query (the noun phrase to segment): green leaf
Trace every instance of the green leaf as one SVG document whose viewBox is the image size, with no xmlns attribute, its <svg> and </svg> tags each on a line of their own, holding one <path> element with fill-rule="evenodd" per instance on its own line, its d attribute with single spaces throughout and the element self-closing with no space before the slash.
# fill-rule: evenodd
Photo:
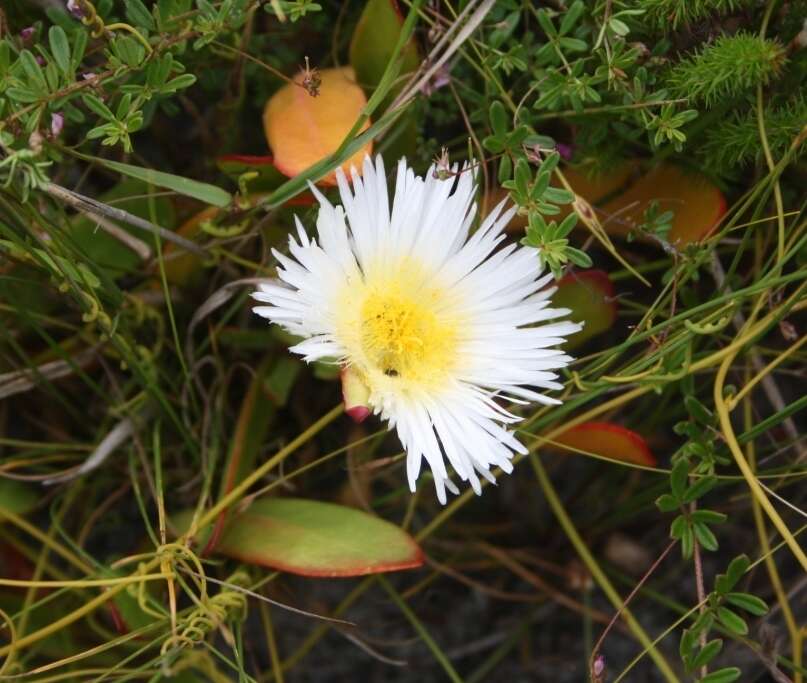
<svg viewBox="0 0 807 683">
<path fill-rule="evenodd" d="M 32 103 L 37 102 L 41 99 L 41 95 L 29 89 L 18 87 L 11 87 L 4 93 L 12 100 L 23 103 Z"/>
<path fill-rule="evenodd" d="M 48 88 L 45 78 L 44 73 L 31 52 L 25 49 L 20 52 L 18 59 L 29 81 L 27 85 L 35 87 L 42 92 L 47 92 Z"/>
<path fill-rule="evenodd" d="M 562 36 L 568 33 L 574 28 L 584 11 L 586 5 L 580 0 L 575 0 L 575 1 L 564 14 L 561 22 L 559 31 Z"/>
<path fill-rule="evenodd" d="M 146 6 L 139 0 L 129 0 L 125 3 L 126 11 L 126 15 L 130 23 L 138 27 L 142 27 L 150 30 L 154 30 L 155 26 L 153 18 Z"/>
<path fill-rule="evenodd" d="M 0 523 L 3 519 L 3 511 L 7 511 L 19 515 L 24 515 L 33 510 L 41 498 L 39 492 L 31 486 L 22 482 L 4 478 L 0 478 Z"/>
<path fill-rule="evenodd" d="M 568 51 L 582 52 L 588 49 L 588 44 L 584 41 L 579 39 L 568 37 L 559 37 L 559 43 L 562 48 Z"/>
<path fill-rule="evenodd" d="M 359 510 L 331 503 L 291 498 L 271 498 L 257 501 L 229 521 L 216 548 L 217 552 L 242 561 L 307 576 L 356 576 L 416 567 L 423 563 L 423 552 L 409 535 L 394 524 Z"/>
<path fill-rule="evenodd" d="M 727 515 L 712 510 L 704 509 L 694 510 L 690 515 L 690 519 L 694 522 L 698 522 L 710 524 L 722 523 L 726 521 Z"/>
<path fill-rule="evenodd" d="M 756 596 L 747 593 L 733 592 L 725 596 L 727 601 L 733 605 L 755 616 L 762 616 L 768 612 L 768 606 L 764 601 Z"/>
<path fill-rule="evenodd" d="M 684 399 L 684 403 L 687 410 L 695 419 L 704 424 L 711 424 L 714 417 L 713 413 L 702 403 L 698 399 L 691 395 L 687 395 Z"/>
<path fill-rule="evenodd" d="M 557 37 L 558 33 L 547 12 L 545 9 L 540 9 L 536 14 L 539 23 L 542 29 L 549 38 Z"/>
<path fill-rule="evenodd" d="M 690 669 L 695 670 L 706 665 L 721 651 L 723 643 L 722 639 L 714 639 L 706 644 L 694 658 L 689 666 Z"/>
<path fill-rule="evenodd" d="M 692 526 L 696 537 L 701 546 L 708 551 L 715 551 L 718 547 L 718 542 L 712 530 L 705 523 L 695 522 Z"/>
<path fill-rule="evenodd" d="M 748 626 L 744 619 L 731 610 L 721 605 L 717 610 L 717 617 L 719 622 L 727 629 L 733 633 L 742 636 L 748 635 Z"/>
<path fill-rule="evenodd" d="M 577 224 L 578 218 L 576 213 L 572 212 L 565 218 L 564 218 L 559 227 L 559 236 L 564 237 L 568 236 L 571 231 Z"/>
<path fill-rule="evenodd" d="M 751 564 L 747 555 L 742 554 L 732 560 L 728 568 L 726 573 L 729 578 L 729 580 L 735 583 L 747 572 Z"/>
<path fill-rule="evenodd" d="M 70 51 L 70 47 L 66 33 L 60 26 L 52 26 L 49 31 L 49 44 L 55 61 L 60 71 L 65 75 L 71 75 L 72 70 L 71 66 Z"/>
<path fill-rule="evenodd" d="M 676 539 L 681 539 L 685 533 L 688 527 L 688 523 L 686 517 L 682 515 L 677 516 L 671 524 L 670 533 L 671 538 Z"/>
<path fill-rule="evenodd" d="M 491 127 L 495 135 L 500 136 L 506 135 L 509 125 L 507 114 L 503 104 L 499 101 L 495 101 L 491 104 L 490 111 L 490 115 Z"/>
<path fill-rule="evenodd" d="M 682 554 L 684 558 L 688 559 L 692 557 L 694 550 L 694 534 L 691 526 L 687 525 L 684 529 L 680 539 L 681 543 Z"/>
<path fill-rule="evenodd" d="M 733 559 L 727 569 L 725 576 L 727 588 L 725 592 L 730 591 L 747 571 L 750 566 L 750 559 L 744 554 Z"/>
<path fill-rule="evenodd" d="M 531 180 L 531 173 L 528 162 L 523 158 L 521 158 L 516 162 L 514 174 L 515 188 L 522 195 L 526 195 L 528 191 L 528 187 Z"/>
<path fill-rule="evenodd" d="M 697 643 L 697 634 L 692 628 L 684 630 L 679 642 L 679 654 L 681 658 L 688 661 L 692 659 L 692 654 Z"/>
<path fill-rule="evenodd" d="M 154 185 L 172 190 L 186 196 L 192 197 L 213 206 L 224 207 L 228 206 L 233 199 L 229 192 L 210 184 L 163 172 L 87 155 L 86 158 L 110 169 L 130 177 L 135 178 Z"/>
<path fill-rule="evenodd" d="M 89 31 L 81 29 L 74 32 L 71 67 L 71 72 L 75 72 L 78 68 L 84 56 L 87 44 Z"/>
<path fill-rule="evenodd" d="M 673 468 L 670 477 L 670 482 L 672 493 L 678 500 L 682 500 L 686 489 L 689 471 L 689 465 L 687 461 L 683 460 L 679 460 Z"/>
<path fill-rule="evenodd" d="M 161 89 L 164 92 L 174 92 L 178 90 L 184 89 L 189 87 L 195 83 L 197 79 L 195 75 L 191 74 L 182 74 L 167 82 Z"/>
<path fill-rule="evenodd" d="M 543 195 L 544 201 L 562 205 L 570 203 L 574 201 L 574 194 L 562 188 L 552 187 L 547 187 Z"/>
<path fill-rule="evenodd" d="M 102 118 L 112 121 L 116 119 L 113 113 L 97 96 L 88 93 L 82 96 L 82 100 L 88 108 Z"/>
<path fill-rule="evenodd" d="M 506 155 L 501 158 L 499 162 L 498 179 L 501 185 L 511 177 L 512 171 L 512 159 Z"/>
<path fill-rule="evenodd" d="M 620 36 L 624 37 L 630 33 L 630 29 L 627 24 L 615 17 L 612 17 L 609 21 L 609 26 L 614 33 Z"/>
<path fill-rule="evenodd" d="M 131 68 L 135 68 L 139 66 L 145 57 L 145 50 L 143 46 L 133 38 L 126 36 L 122 36 L 114 39 L 111 43 L 112 50 L 119 59 L 125 64 Z"/>
<path fill-rule="evenodd" d="M 373 91 L 378 86 L 389 63 L 401 34 L 404 20 L 396 0 L 367 0 L 351 39 L 349 55 L 350 62 L 356 74 L 359 85 Z M 417 45 L 411 37 L 401 50 L 398 60 L 400 68 L 395 84 L 390 90 L 381 106 L 383 110 L 406 84 L 406 75 L 414 73 L 420 67 L 421 59 Z"/>
<path fill-rule="evenodd" d="M 656 505 L 661 512 L 671 512 L 678 509 L 680 505 L 677 499 L 670 494 L 664 494 L 656 499 Z"/>
<path fill-rule="evenodd" d="M 732 683 L 738 679 L 741 674 L 741 670 L 736 667 L 728 667 L 711 673 L 699 680 L 699 683 Z"/>
<path fill-rule="evenodd" d="M 591 267 L 593 263 L 591 257 L 585 252 L 579 249 L 571 247 L 567 247 L 565 252 L 567 257 L 570 262 L 579 268 L 587 268 Z"/>
<path fill-rule="evenodd" d="M 682 500 L 688 503 L 696 500 L 700 498 L 712 489 L 718 482 L 717 478 L 713 476 L 703 476 L 696 480 L 692 485 L 688 487 L 684 493 Z"/>
</svg>

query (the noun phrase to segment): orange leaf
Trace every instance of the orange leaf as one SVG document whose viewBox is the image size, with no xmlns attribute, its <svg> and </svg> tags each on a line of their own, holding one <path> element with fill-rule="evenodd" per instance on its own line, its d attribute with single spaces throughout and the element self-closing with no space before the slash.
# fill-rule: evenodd
<svg viewBox="0 0 807 683">
<path fill-rule="evenodd" d="M 599 422 L 587 422 L 572 428 L 555 437 L 554 442 L 559 445 L 598 455 L 607 458 L 647 466 L 655 466 L 657 461 L 643 437 L 633 431 L 613 423 Z"/>
<path fill-rule="evenodd" d="M 363 91 L 357 84 L 352 67 L 325 69 L 320 72 L 321 83 L 318 96 L 314 97 L 299 85 L 289 83 L 273 95 L 266 104 L 263 115 L 264 128 L 268 144 L 272 149 L 276 168 L 291 178 L 336 151 L 357 120 L 367 101 Z M 341 166 L 346 172 L 353 165 L 359 170 L 364 157 L 372 151 L 372 141 L 368 143 Z M 322 180 L 323 184 L 335 185 L 335 175 L 331 174 Z M 302 83 L 302 73 L 295 78 L 296 83 Z M 370 126 L 368 120 L 362 130 Z"/>
<path fill-rule="evenodd" d="M 660 212 L 673 211 L 674 217 L 668 240 L 672 244 L 679 247 L 698 241 L 709 234 L 727 210 L 726 201 L 719 189 L 702 176 L 682 169 L 674 165 L 664 163 L 657 166 L 633 184 L 623 193 L 602 206 L 605 216 L 602 220 L 609 234 L 624 235 L 643 221 L 643 215 L 653 200 L 658 202 Z M 616 215 L 615 220 L 608 220 L 608 216 Z"/>
<path fill-rule="evenodd" d="M 563 167 L 563 173 L 569 183 L 576 193 L 593 205 L 598 205 L 609 196 L 615 193 L 626 185 L 637 166 L 635 162 L 623 162 L 608 171 L 593 174 L 573 167 Z M 559 186 L 558 182 L 553 182 L 554 186 Z M 570 210 L 570 204 L 566 208 Z"/>
</svg>

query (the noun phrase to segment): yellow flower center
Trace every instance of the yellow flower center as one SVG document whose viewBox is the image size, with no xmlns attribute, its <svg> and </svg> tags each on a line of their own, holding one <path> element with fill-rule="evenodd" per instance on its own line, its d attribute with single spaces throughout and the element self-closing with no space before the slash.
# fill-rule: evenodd
<svg viewBox="0 0 807 683">
<path fill-rule="evenodd" d="M 344 328 L 350 328 L 353 352 L 348 360 L 361 371 L 371 386 L 389 382 L 402 386 L 438 382 L 453 365 L 457 342 L 457 321 L 445 312 L 445 296 L 438 288 L 423 284 L 422 274 L 411 268 L 402 267 L 395 272 L 376 276 L 365 282 L 355 294 L 353 300 L 357 305 Z"/>
</svg>

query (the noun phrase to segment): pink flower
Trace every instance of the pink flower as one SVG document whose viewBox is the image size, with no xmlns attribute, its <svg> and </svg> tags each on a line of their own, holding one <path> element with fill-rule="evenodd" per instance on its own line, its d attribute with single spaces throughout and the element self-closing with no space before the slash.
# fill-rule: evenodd
<svg viewBox="0 0 807 683">
<path fill-rule="evenodd" d="M 33 37 L 35 33 L 35 28 L 32 26 L 30 26 L 25 28 L 20 31 L 20 37 L 23 42 L 27 42 Z"/>
<path fill-rule="evenodd" d="M 51 134 L 55 137 L 59 136 L 64 126 L 64 115 L 58 112 L 51 115 Z"/>
<path fill-rule="evenodd" d="M 79 0 L 68 0 L 66 4 L 66 8 L 74 18 L 79 19 L 83 19 L 86 13 L 82 4 Z"/>
<path fill-rule="evenodd" d="M 572 145 L 561 143 L 556 143 L 556 151 L 559 153 L 560 157 L 566 161 L 570 161 L 573 155 L 574 151 L 574 146 Z"/>
<path fill-rule="evenodd" d="M 435 91 L 444 87 L 450 83 L 450 72 L 445 66 L 441 66 L 435 73 L 431 79 L 422 86 L 422 93 L 428 97 Z"/>
</svg>

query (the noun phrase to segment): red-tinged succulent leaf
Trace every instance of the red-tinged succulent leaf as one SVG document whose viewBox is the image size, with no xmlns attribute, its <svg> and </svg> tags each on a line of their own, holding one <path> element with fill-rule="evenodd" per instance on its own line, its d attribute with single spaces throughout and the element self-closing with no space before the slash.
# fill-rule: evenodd
<svg viewBox="0 0 807 683">
<path fill-rule="evenodd" d="M 572 428 L 555 437 L 554 441 L 559 445 L 594 454 L 607 458 L 645 466 L 655 466 L 657 461 L 643 437 L 631 430 L 616 424 L 603 422 L 587 422 Z"/>
<path fill-rule="evenodd" d="M 553 296 L 553 306 L 571 309 L 570 320 L 584 323 L 583 330 L 569 337 L 566 348 L 573 348 L 581 345 L 593 337 L 611 328 L 616 321 L 617 309 L 613 285 L 607 273 L 601 270 L 572 271 L 558 281 L 558 290 Z"/>
<path fill-rule="evenodd" d="M 225 172 L 242 172 L 257 167 L 271 166 L 274 167 L 274 160 L 272 156 L 264 155 L 226 154 L 218 157 L 216 161 L 218 167 Z"/>
<path fill-rule="evenodd" d="M 419 567 L 423 562 L 422 551 L 410 535 L 393 524 L 365 512 L 331 503 L 291 498 L 272 498 L 259 500 L 229 520 L 217 545 L 216 552 L 241 561 L 306 576 L 341 577 L 356 576 Z"/>
<path fill-rule="evenodd" d="M 625 191 L 600 207 L 605 214 L 602 221 L 607 232 L 613 235 L 624 235 L 643 222 L 643 215 L 654 200 L 658 202 L 659 212 L 674 211 L 674 218 L 667 240 L 678 248 L 705 238 L 719 222 L 727 209 L 726 201 L 721 191 L 703 176 L 668 163 L 661 163 L 640 178 Z"/>
<path fill-rule="evenodd" d="M 363 90 L 357 85 L 354 70 L 350 67 L 324 69 L 319 74 L 321 82 L 316 98 L 297 83 L 302 83 L 302 73 L 295 78 L 295 83 L 286 84 L 270 98 L 265 107 L 263 114 L 264 131 L 269 145 L 272 149 L 275 167 L 286 176 L 293 177 L 336 151 L 358 119 L 367 102 Z M 365 145 L 342 164 L 342 168 L 347 171 L 353 166 L 360 170 L 364 156 L 372 152 L 372 141 Z M 331 173 L 320 181 L 323 185 L 336 185 L 335 174 Z M 369 127 L 369 120 L 362 129 Z"/>
</svg>

